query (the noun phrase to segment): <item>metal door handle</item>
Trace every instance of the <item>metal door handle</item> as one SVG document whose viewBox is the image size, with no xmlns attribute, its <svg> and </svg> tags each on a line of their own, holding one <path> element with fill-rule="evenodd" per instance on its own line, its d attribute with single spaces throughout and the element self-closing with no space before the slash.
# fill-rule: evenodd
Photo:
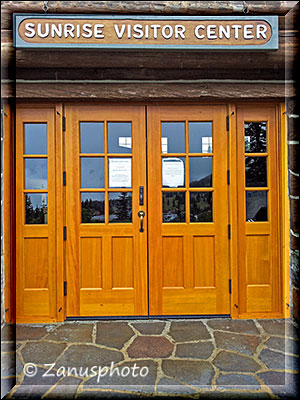
<svg viewBox="0 0 300 400">
<path fill-rule="evenodd" d="M 139 232 L 142 232 L 140 233 L 144 232 L 143 224 L 143 220 L 145 215 L 145 212 L 144 211 L 140 211 L 138 212 L 138 216 L 140 219 L 140 227 Z"/>
</svg>

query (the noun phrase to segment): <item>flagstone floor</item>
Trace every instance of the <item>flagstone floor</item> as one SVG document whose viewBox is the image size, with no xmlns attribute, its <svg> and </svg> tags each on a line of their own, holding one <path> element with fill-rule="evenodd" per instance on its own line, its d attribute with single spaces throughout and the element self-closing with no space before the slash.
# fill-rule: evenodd
<svg viewBox="0 0 300 400">
<path fill-rule="evenodd" d="M 57 324 L 21 325 L 6 325 L 1 329 L 2 337 L 1 349 L 2 369 L 2 398 L 13 385 L 5 399 L 20 399 L 59 398 L 63 399 L 144 398 L 148 397 L 163 398 L 169 396 L 179 398 L 278 398 L 282 399 L 297 398 L 299 361 L 298 340 L 295 322 L 288 320 L 233 320 L 225 319 L 186 319 L 109 321 L 66 322 Z"/>
</svg>

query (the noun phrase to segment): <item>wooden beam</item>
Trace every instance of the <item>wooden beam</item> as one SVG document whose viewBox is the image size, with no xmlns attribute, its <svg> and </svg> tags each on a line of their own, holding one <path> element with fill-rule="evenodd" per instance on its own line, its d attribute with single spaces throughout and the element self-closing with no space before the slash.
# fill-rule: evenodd
<svg viewBox="0 0 300 400">
<path fill-rule="evenodd" d="M 242 2 L 232 1 L 192 1 L 184 2 L 162 0 L 156 1 L 132 1 L 121 1 L 54 1 L 48 2 L 48 13 L 84 13 L 88 14 L 95 13 L 99 14 L 108 13 L 131 14 L 129 13 L 140 14 L 156 14 L 175 15 L 179 14 L 188 15 L 214 15 L 222 13 L 239 14 L 243 14 L 243 6 Z M 247 3 L 248 12 L 252 14 L 268 14 L 272 15 L 275 14 L 284 15 L 297 4 L 297 1 L 252 1 Z M 43 1 L 1 1 L 2 15 L 5 13 L 16 13 L 25 12 L 44 13 Z"/>
<path fill-rule="evenodd" d="M 16 68 L 115 68 L 116 66 L 124 68 L 158 68 L 165 69 L 166 67 L 174 69 L 196 68 L 223 69 L 254 69 L 269 68 L 284 69 L 285 65 L 290 66 L 296 57 L 298 45 L 296 37 L 279 37 L 280 48 L 276 51 L 235 51 L 160 51 L 156 50 L 138 51 L 91 51 L 93 50 L 75 51 L 71 50 L 65 51 L 54 51 L 45 50 L 37 51 L 20 49 L 16 51 Z"/>
<path fill-rule="evenodd" d="M 296 91 L 292 83 L 285 84 L 283 83 L 249 83 L 224 83 L 220 82 L 208 83 L 173 83 L 153 82 L 147 83 L 143 82 L 139 83 L 135 82 L 123 83 L 95 83 L 65 83 L 59 82 L 40 83 L 42 82 L 34 83 L 29 81 L 28 83 L 23 82 L 16 85 L 16 95 L 17 99 L 56 99 L 73 100 L 88 99 L 95 100 L 116 101 L 133 100 L 137 101 L 144 100 L 180 100 L 225 99 L 282 99 L 285 97 L 294 97 Z"/>
<path fill-rule="evenodd" d="M 211 79 L 258 79 L 265 79 L 277 80 L 292 79 L 287 76 L 287 72 L 283 69 L 274 69 L 276 68 L 255 70 L 249 69 L 232 69 L 224 70 L 208 68 L 169 69 L 167 65 L 165 69 L 139 68 L 67 68 L 46 68 L 38 70 L 27 68 L 18 68 L 16 72 L 16 79 L 31 80 L 62 80 L 83 80 L 87 79 L 92 80 L 166 80 Z M 6 75 L 9 76 L 9 70 Z"/>
</svg>

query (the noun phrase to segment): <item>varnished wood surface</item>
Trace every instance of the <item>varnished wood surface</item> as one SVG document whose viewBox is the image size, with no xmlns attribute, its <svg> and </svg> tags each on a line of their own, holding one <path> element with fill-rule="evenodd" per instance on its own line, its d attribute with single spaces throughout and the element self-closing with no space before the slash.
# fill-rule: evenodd
<svg viewBox="0 0 300 400">
<path fill-rule="evenodd" d="M 282 267 L 280 255 L 279 194 L 278 183 L 279 151 L 278 142 L 279 138 L 275 107 L 238 107 L 237 112 L 237 165 L 238 177 L 237 181 L 238 193 L 238 218 L 237 225 L 238 233 L 239 299 L 238 307 L 240 316 L 253 315 L 261 313 L 272 315 L 283 313 L 282 296 Z M 268 222 L 246 222 L 245 175 L 244 123 L 244 121 L 267 121 L 267 171 L 268 205 Z"/>
<path fill-rule="evenodd" d="M 279 159 L 280 177 L 279 181 L 280 205 L 280 222 L 281 226 L 280 233 L 280 248 L 282 268 L 282 272 L 283 312 L 286 318 L 290 317 L 291 301 L 290 296 L 290 256 L 289 247 L 290 243 L 289 236 L 290 223 L 295 221 L 295 217 L 292 213 L 289 219 L 288 194 L 288 167 L 287 158 L 288 160 L 286 143 L 287 133 L 287 117 L 286 115 L 287 109 L 284 103 L 281 103 L 277 110 L 278 114 L 278 128 L 280 132 L 278 144 L 279 142 L 280 155 Z"/>
<path fill-rule="evenodd" d="M 147 203 L 146 178 L 146 151 L 144 107 L 124 106 L 67 106 L 65 111 L 67 124 L 66 133 L 66 171 L 67 175 L 66 198 L 67 207 L 66 212 L 67 237 L 66 246 L 66 262 L 68 287 L 67 306 L 67 316 L 91 316 L 146 315 L 148 310 L 147 305 L 147 227 L 146 223 L 144 233 L 139 232 L 140 221 L 137 214 L 140 209 L 146 211 Z M 106 224 L 81 224 L 80 186 L 80 180 L 79 121 L 132 121 L 132 223 L 108 223 L 108 191 L 105 195 L 105 213 L 107 220 Z M 139 186 L 144 186 L 145 193 L 144 197 L 145 205 L 139 207 Z M 106 164 L 105 182 L 108 189 L 108 162 L 106 158 Z M 105 150 L 107 155 L 107 131 L 105 127 Z"/>
<path fill-rule="evenodd" d="M 56 269 L 56 216 L 57 208 L 56 204 L 55 167 L 56 160 L 55 139 L 56 141 L 55 108 L 34 109 L 18 108 L 16 116 L 16 322 L 32 322 L 36 317 L 48 322 L 56 320 L 56 286 L 57 282 Z M 24 148 L 24 123 L 38 123 L 47 123 L 47 189 L 42 191 L 48 193 L 48 223 L 41 225 L 25 225 L 24 175 L 24 164 L 23 160 Z"/>
<path fill-rule="evenodd" d="M 286 184 L 281 183 L 279 196 L 279 180 L 286 179 L 285 125 L 281 115 L 285 109 L 281 107 L 281 114 L 276 114 L 277 107 L 260 105 L 236 106 L 232 103 L 229 107 L 230 121 L 230 139 L 228 143 L 228 160 L 231 173 L 231 185 L 224 190 L 229 196 L 231 231 L 230 249 L 231 271 L 224 278 L 224 271 L 216 275 L 217 262 L 216 243 L 213 238 L 215 233 L 212 224 L 194 224 L 190 233 L 186 224 L 167 224 L 160 230 L 163 241 L 159 245 L 160 236 L 152 233 L 159 228 L 160 211 L 152 212 L 154 207 L 159 208 L 157 186 L 160 163 L 150 162 L 161 157 L 154 152 L 155 140 L 157 145 L 159 128 L 157 124 L 159 119 L 181 118 L 184 113 L 190 118 L 208 118 L 213 109 L 220 110 L 223 116 L 227 115 L 222 106 L 194 106 L 180 107 L 154 106 L 148 107 L 148 145 L 152 155 L 148 154 L 149 184 L 149 212 L 150 290 L 149 297 L 151 314 L 158 314 L 176 314 L 216 313 L 216 296 L 213 289 L 219 285 L 224 287 L 224 296 L 228 296 L 228 277 L 232 282 L 231 309 L 222 312 L 230 312 L 233 318 L 253 318 L 288 317 L 289 313 L 284 304 L 289 303 L 288 228 L 287 220 L 288 216 Z M 17 322 L 37 322 L 62 321 L 66 315 L 63 292 L 64 273 L 62 264 L 63 254 L 62 227 L 64 223 L 64 198 L 62 188 L 63 152 L 64 142 L 61 127 L 62 106 L 57 104 L 56 108 L 26 107 L 18 110 L 17 123 L 17 167 L 17 200 Z M 76 271 L 81 293 L 74 302 L 81 302 L 80 311 L 83 315 L 98 315 L 100 298 L 102 315 L 136 315 L 147 290 L 146 263 L 140 261 L 146 257 L 145 236 L 137 235 L 141 241 L 133 249 L 132 242 L 133 235 L 131 226 L 107 227 L 106 237 L 100 237 L 97 225 L 82 224 L 80 229 L 81 243 L 73 255 L 78 253 L 82 264 L 89 265 L 89 269 Z M 22 122 L 46 121 L 50 122 L 51 133 L 56 132 L 56 148 L 50 146 L 56 158 L 56 209 L 51 211 L 56 212 L 56 239 L 51 241 L 54 237 L 50 225 L 33 226 L 23 225 L 22 186 L 22 129 Z M 271 193 L 269 206 L 272 210 L 270 222 L 246 223 L 243 216 L 245 206 L 241 188 L 243 184 L 243 119 L 269 121 L 269 149 L 268 180 Z M 69 142 L 74 136 L 68 134 L 78 119 L 81 114 L 95 120 L 99 120 L 100 110 L 112 118 L 122 119 L 122 109 L 126 110 L 126 121 L 132 113 L 140 122 L 139 137 L 145 131 L 144 118 L 144 107 L 122 107 L 113 105 L 105 107 L 69 106 L 66 137 Z M 69 197 L 74 195 L 72 177 L 79 171 L 74 168 L 66 180 L 70 184 Z M 50 289 L 53 295 L 49 297 L 51 314 L 45 315 L 45 298 Z M 142 166 L 136 176 L 143 177 L 146 167 L 144 154 Z M 139 264 L 137 274 L 132 270 L 130 259 Z M 126 257 L 122 256 L 121 246 L 125 238 Z M 74 157 L 74 142 L 69 150 L 69 157 Z M 192 258 L 194 263 L 194 275 L 188 266 Z M 72 199 L 69 217 L 73 222 L 76 211 L 71 214 Z M 7 223 L 5 222 L 5 245 L 7 245 Z M 160 270 L 157 259 L 164 263 L 164 269 Z M 125 275 L 124 280 L 116 267 L 117 264 Z M 143 311 L 147 314 L 147 303 L 144 299 Z M 141 137 L 139 150 L 146 144 Z M 68 288 L 76 287 L 69 278 Z M 71 234 L 79 231 L 73 228 L 70 222 Z M 46 249 L 45 242 L 48 238 L 50 247 Z M 227 303 L 223 298 L 221 308 Z M 113 297 L 108 293 L 112 289 L 114 293 Z M 36 251 L 37 246 L 39 250 L 38 259 Z M 10 109 L 6 108 L 8 118 Z M 35 288 L 33 296 L 31 287 Z M 14 279 L 8 275 L 6 279 Z"/>
<path fill-rule="evenodd" d="M 148 204 L 149 213 L 148 217 L 149 229 L 149 305 L 150 315 L 187 314 L 225 314 L 230 312 L 230 304 L 228 287 L 229 271 L 229 243 L 227 235 L 228 213 L 227 183 L 226 179 L 227 159 L 226 107 L 222 106 L 195 106 L 185 107 L 149 106 L 148 111 L 148 171 L 149 199 Z M 160 129 L 161 121 L 213 121 L 213 216 L 213 223 L 189 223 L 189 202 L 186 203 L 186 223 L 162 223 L 162 197 L 161 154 Z M 209 254 L 205 251 L 209 248 L 213 251 Z"/>
</svg>

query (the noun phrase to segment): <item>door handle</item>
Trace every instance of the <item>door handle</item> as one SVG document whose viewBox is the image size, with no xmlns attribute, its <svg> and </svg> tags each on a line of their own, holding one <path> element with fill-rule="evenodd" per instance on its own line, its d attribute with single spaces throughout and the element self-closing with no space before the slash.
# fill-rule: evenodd
<svg viewBox="0 0 300 400">
<path fill-rule="evenodd" d="M 143 220 L 145 216 L 145 212 L 144 211 L 140 211 L 138 212 L 138 216 L 140 219 L 140 227 L 139 232 L 142 232 L 140 233 L 144 232 L 143 224 Z"/>
</svg>

